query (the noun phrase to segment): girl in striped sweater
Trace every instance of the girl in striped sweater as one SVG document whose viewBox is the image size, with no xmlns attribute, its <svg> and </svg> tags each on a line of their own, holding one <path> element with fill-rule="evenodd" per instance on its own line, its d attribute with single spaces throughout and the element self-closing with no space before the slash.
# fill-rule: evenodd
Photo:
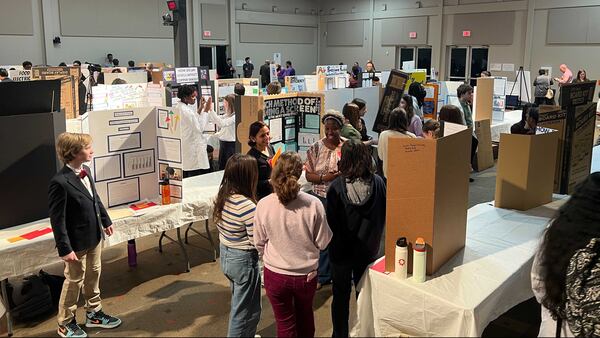
<svg viewBox="0 0 600 338">
<path fill-rule="evenodd" d="M 258 253 L 254 245 L 253 234 L 253 224 L 256 202 L 256 189 L 258 178 L 257 164 L 255 158 L 249 155 L 234 154 L 227 162 L 217 198 L 215 204 L 213 217 L 219 231 L 220 245 L 220 262 L 223 273 L 229 279 L 232 292 L 231 309 L 227 337 L 251 337 L 255 335 L 261 312 L 261 280 L 258 263 Z"/>
</svg>

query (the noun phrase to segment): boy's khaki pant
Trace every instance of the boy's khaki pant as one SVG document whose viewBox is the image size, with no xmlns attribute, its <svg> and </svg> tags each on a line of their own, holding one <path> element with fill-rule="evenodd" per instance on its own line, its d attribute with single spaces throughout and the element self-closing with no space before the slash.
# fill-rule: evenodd
<svg viewBox="0 0 600 338">
<path fill-rule="evenodd" d="M 65 268 L 64 272 L 65 280 L 62 289 L 58 309 L 58 324 L 65 325 L 72 321 L 75 317 L 80 291 L 83 285 L 83 295 L 85 299 L 85 310 L 95 312 L 101 310 L 101 302 L 99 284 L 101 269 L 101 242 L 94 248 L 84 250 L 76 253 L 78 261 L 70 262 L 65 262 Z"/>
</svg>

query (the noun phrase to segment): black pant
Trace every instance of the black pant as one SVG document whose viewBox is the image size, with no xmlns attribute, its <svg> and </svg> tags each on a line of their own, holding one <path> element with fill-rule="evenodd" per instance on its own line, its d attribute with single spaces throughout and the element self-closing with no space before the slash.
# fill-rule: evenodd
<svg viewBox="0 0 600 338">
<path fill-rule="evenodd" d="M 473 163 L 474 157 L 476 153 L 478 145 L 478 139 L 474 136 L 472 136 L 471 153 L 471 163 Z"/>
<path fill-rule="evenodd" d="M 230 157 L 235 153 L 235 142 L 231 142 L 225 141 L 220 140 L 219 143 L 219 170 L 224 170 L 227 162 Z"/>
<path fill-rule="evenodd" d="M 545 97 L 536 97 L 535 100 L 535 104 L 542 105 L 553 105 L 555 104 L 554 99 L 549 99 Z"/>
<path fill-rule="evenodd" d="M 369 263 L 360 262 L 338 263 L 331 262 L 332 278 L 333 282 L 332 286 L 333 296 L 331 312 L 332 316 L 333 330 L 332 337 L 349 337 L 349 305 L 352 286 L 354 280 L 355 290 Z M 356 297 L 358 297 L 358 290 L 356 290 Z"/>
<path fill-rule="evenodd" d="M 200 169 L 188 171 L 183 170 L 183 178 L 193 177 L 196 176 L 206 174 L 211 172 L 213 171 L 209 168 L 210 169 Z"/>
</svg>

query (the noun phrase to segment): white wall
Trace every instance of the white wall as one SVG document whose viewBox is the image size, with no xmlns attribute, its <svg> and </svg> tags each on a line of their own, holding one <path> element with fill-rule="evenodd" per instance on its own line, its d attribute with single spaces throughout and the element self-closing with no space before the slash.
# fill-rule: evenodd
<svg viewBox="0 0 600 338">
<path fill-rule="evenodd" d="M 24 2 L 29 2 L 26 9 L 31 8 L 31 16 L 33 28 L 32 34 L 7 34 L 0 31 L 0 60 L 0 64 L 5 65 L 20 65 L 23 61 L 28 60 L 35 64 L 41 64 L 45 62 L 43 46 L 43 30 L 41 16 L 41 0 L 20 0 Z M 5 4 L 2 5 L 3 11 L 2 16 L 7 15 Z"/>
<path fill-rule="evenodd" d="M 581 68 L 586 70 L 588 78 L 596 80 L 600 79 L 600 45 L 596 44 L 585 45 L 573 44 L 547 45 L 546 41 L 548 10 L 535 10 L 535 18 L 533 32 L 531 67 L 532 71 L 532 78 L 536 74 L 538 69 L 543 66 L 551 66 L 555 75 L 559 75 L 558 67 L 563 63 L 567 64 L 576 77 L 577 70 Z"/>
</svg>

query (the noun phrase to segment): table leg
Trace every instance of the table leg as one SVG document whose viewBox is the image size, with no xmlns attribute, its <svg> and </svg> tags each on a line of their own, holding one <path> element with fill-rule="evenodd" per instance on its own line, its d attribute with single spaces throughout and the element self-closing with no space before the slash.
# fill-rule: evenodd
<svg viewBox="0 0 600 338">
<path fill-rule="evenodd" d="M 209 230 L 209 221 L 205 219 L 205 230 L 206 234 L 203 234 L 198 231 L 192 227 L 193 222 L 189 224 L 185 234 L 186 236 L 186 245 L 187 243 L 187 235 L 189 231 L 191 231 L 195 233 L 201 237 L 208 240 L 210 242 L 214 256 L 214 257 L 213 261 L 217 261 L 216 260 L 219 256 L 218 250 L 216 245 L 215 244 L 211 234 Z"/>
<path fill-rule="evenodd" d="M 159 239 L 159 252 L 161 253 L 163 252 L 162 247 L 162 241 L 163 239 L 166 235 L 166 231 L 163 231 L 161 234 L 161 235 Z"/>
<path fill-rule="evenodd" d="M 187 251 L 182 241 L 181 234 L 181 227 L 178 227 L 177 229 L 177 233 L 178 243 L 180 247 L 183 252 L 185 259 L 187 263 L 187 267 L 186 272 L 190 272 L 191 270 L 190 263 Z"/>
<path fill-rule="evenodd" d="M 188 233 L 190 230 L 191 228 L 193 231 L 192 226 L 193 222 L 189 224 L 188 224 L 187 228 L 185 232 L 185 244 L 189 244 L 188 239 Z"/>
<path fill-rule="evenodd" d="M 209 230 L 209 223 L 208 219 L 206 220 L 205 221 L 205 229 L 207 237 L 213 249 L 214 255 L 214 261 L 216 261 L 218 257 L 217 249 L 214 242 L 212 238 L 212 236 Z"/>
<path fill-rule="evenodd" d="M 186 264 L 186 272 L 190 272 L 191 271 L 191 267 L 188 254 L 183 242 L 181 234 L 181 227 L 179 227 L 175 230 L 177 230 L 177 240 L 173 239 L 173 238 L 166 234 L 166 231 L 163 231 L 160 237 L 159 242 L 159 252 L 161 253 L 163 252 L 162 247 L 162 242 L 163 238 L 166 238 L 171 241 L 178 244 L 183 253 Z"/>
<path fill-rule="evenodd" d="M 8 279 L 5 279 L 0 282 L 1 289 L 2 301 L 4 305 L 6 310 L 7 330 L 8 337 L 12 337 L 13 333 L 12 322 L 11 311 L 10 304 L 8 299 L 7 290 Z"/>
</svg>

